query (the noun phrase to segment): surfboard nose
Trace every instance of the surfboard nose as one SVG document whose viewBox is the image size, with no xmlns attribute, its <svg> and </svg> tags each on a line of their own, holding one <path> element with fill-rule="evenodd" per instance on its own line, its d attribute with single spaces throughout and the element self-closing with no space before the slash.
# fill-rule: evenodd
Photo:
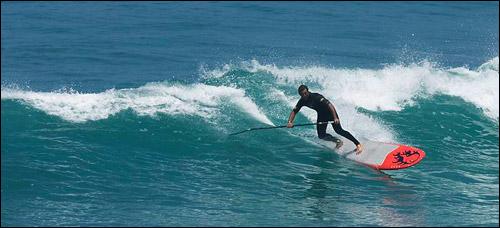
<svg viewBox="0 0 500 228">
<path fill-rule="evenodd" d="M 390 170 L 406 168 L 415 165 L 421 161 L 426 155 L 424 151 L 418 148 L 410 146 L 403 145 L 399 145 L 399 146 L 388 154 L 385 159 L 383 163 L 377 168 L 383 170 Z"/>
</svg>

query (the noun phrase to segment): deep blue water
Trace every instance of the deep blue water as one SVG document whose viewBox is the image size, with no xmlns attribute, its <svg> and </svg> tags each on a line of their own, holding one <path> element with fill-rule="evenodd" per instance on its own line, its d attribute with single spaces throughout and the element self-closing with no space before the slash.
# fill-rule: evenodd
<svg viewBox="0 0 500 228">
<path fill-rule="evenodd" d="M 499 96 L 498 51 L 499 2 L 21 2 L 1 2 L 1 74 L 2 78 L 1 119 L 1 208 L 2 226 L 335 226 L 499 226 L 499 212 Z M 227 135 L 247 128 L 286 124 L 289 113 L 299 98 L 295 88 L 306 83 L 313 92 L 319 92 L 335 104 L 344 128 L 359 138 L 413 145 L 426 151 L 427 156 L 419 165 L 403 170 L 380 172 L 350 161 L 316 144 L 316 130 L 312 127 L 255 131 L 235 136 Z M 315 112 L 303 107 L 295 123 L 315 122 Z"/>
</svg>

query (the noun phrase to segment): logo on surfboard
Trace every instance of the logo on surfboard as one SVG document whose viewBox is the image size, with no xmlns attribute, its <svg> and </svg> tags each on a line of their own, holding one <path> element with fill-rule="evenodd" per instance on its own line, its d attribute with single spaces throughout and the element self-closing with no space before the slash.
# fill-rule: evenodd
<svg viewBox="0 0 500 228">
<path fill-rule="evenodd" d="M 426 155 L 424 151 L 418 148 L 413 147 L 404 145 L 398 145 L 398 147 L 386 155 L 382 164 L 376 166 L 377 169 L 382 170 L 391 170 L 402 169 L 407 168 L 419 163 Z"/>
<path fill-rule="evenodd" d="M 394 158 L 393 162 L 391 163 L 395 163 L 398 165 L 407 165 L 412 163 L 416 161 L 420 158 L 420 154 L 419 151 L 415 150 L 406 150 L 402 151 L 398 152 L 400 153 L 393 154 Z"/>
</svg>

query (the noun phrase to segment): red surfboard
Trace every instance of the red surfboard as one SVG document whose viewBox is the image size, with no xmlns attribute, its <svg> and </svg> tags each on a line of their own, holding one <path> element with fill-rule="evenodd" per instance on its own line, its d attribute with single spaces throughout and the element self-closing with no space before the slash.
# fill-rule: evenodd
<svg viewBox="0 0 500 228">
<path fill-rule="evenodd" d="M 418 164 L 426 155 L 424 151 L 418 148 L 410 146 L 399 144 L 388 143 L 365 140 L 360 142 L 364 145 L 364 149 L 360 154 L 356 154 L 355 149 L 355 145 L 349 141 L 344 143 L 339 149 L 335 149 L 336 144 L 332 142 L 323 140 L 320 143 L 332 149 L 337 153 L 347 158 L 379 170 L 391 170 L 404 169 Z"/>
</svg>

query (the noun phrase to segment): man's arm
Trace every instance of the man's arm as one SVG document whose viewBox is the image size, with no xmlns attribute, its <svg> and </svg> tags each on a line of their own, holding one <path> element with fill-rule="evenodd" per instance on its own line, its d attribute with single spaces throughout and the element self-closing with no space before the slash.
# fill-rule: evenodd
<svg viewBox="0 0 500 228">
<path fill-rule="evenodd" d="M 334 123 L 339 123 L 340 121 L 335 108 L 331 102 L 325 98 L 323 97 L 321 97 L 320 102 L 324 104 L 322 105 L 327 105 L 327 106 L 330 110 L 331 114 L 332 112 Z"/>
<path fill-rule="evenodd" d="M 334 123 L 339 123 L 340 121 L 339 119 L 335 108 L 331 102 L 328 102 L 328 105 L 333 115 L 334 121 Z"/>
<path fill-rule="evenodd" d="M 290 128 L 294 127 L 293 126 L 293 122 L 296 114 L 295 111 L 295 110 L 292 110 L 289 116 L 288 121 L 287 127 Z"/>
<path fill-rule="evenodd" d="M 288 121 L 287 127 L 290 128 L 294 127 L 293 126 L 293 122 L 296 115 L 296 113 L 298 113 L 303 105 L 302 100 L 301 98 L 297 103 L 296 105 L 291 112 L 289 116 Z"/>
</svg>

